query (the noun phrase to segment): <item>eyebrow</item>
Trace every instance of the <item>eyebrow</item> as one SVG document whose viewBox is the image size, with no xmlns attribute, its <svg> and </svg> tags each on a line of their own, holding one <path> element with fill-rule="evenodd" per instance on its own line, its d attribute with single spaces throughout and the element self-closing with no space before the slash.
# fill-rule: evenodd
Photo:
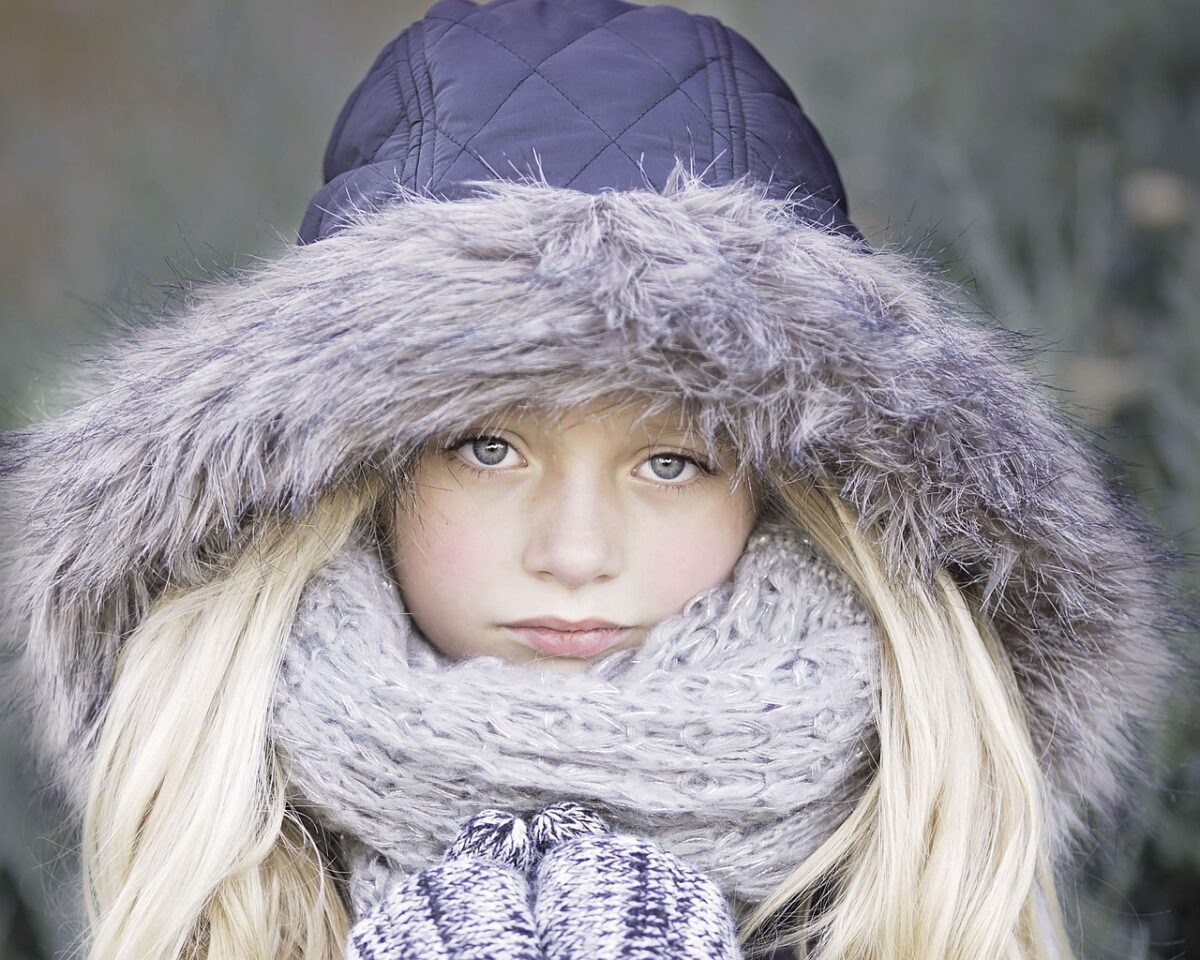
<svg viewBox="0 0 1200 960">
<path fill-rule="evenodd" d="M 674 437 L 683 438 L 695 442 L 700 442 L 702 438 L 699 432 L 693 428 L 673 423 L 669 424 L 645 424 L 641 426 L 648 435 L 656 437 Z"/>
<path fill-rule="evenodd" d="M 668 429 L 677 432 L 691 432 L 692 422 L 686 415 L 665 410 L 649 416 L 635 417 L 639 424 L 648 428 Z"/>
<path fill-rule="evenodd" d="M 696 426 L 685 419 L 681 422 L 680 417 L 665 411 L 636 421 L 633 430 L 641 430 L 654 437 L 675 437 L 694 442 L 703 443 L 702 433 Z M 452 432 L 457 436 L 494 429 L 503 429 L 510 421 L 519 421 L 529 416 L 539 420 L 541 416 L 537 411 L 506 409 L 482 415 L 471 420 L 468 425 Z M 558 411 L 547 414 L 552 420 L 557 418 L 558 414 L 567 411 Z"/>
</svg>

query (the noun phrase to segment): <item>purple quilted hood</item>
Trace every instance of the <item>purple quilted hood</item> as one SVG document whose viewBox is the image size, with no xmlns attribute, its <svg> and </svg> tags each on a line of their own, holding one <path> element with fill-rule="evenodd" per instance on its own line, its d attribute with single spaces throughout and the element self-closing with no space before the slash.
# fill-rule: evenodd
<svg viewBox="0 0 1200 960">
<path fill-rule="evenodd" d="M 677 157 L 713 186 L 742 178 L 764 185 L 768 197 L 792 197 L 799 217 L 857 238 L 861 235 L 849 220 L 844 190 L 832 157 L 785 82 L 747 40 L 712 17 L 691 15 L 670 6 L 645 6 L 620 0 L 495 0 L 480 6 L 468 0 L 442 0 L 383 49 L 340 113 L 324 157 L 324 188 L 313 198 L 300 230 L 301 243 L 322 239 L 345 224 L 345 212 L 375 205 L 395 194 L 397 185 L 450 200 L 474 193 L 465 180 L 513 179 L 534 174 L 551 184 L 593 194 L 609 189 L 662 189 Z"/>
</svg>

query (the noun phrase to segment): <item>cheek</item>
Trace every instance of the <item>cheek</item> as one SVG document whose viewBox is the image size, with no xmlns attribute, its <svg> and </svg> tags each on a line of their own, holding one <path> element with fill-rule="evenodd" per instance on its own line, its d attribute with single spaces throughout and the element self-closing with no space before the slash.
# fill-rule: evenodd
<svg viewBox="0 0 1200 960">
<path fill-rule="evenodd" d="M 696 594 L 726 580 L 744 549 L 751 522 L 747 510 L 729 502 L 705 502 L 681 515 L 663 516 L 661 522 L 638 525 L 637 543 L 631 545 L 630 556 L 639 556 L 642 574 L 639 578 L 662 616 L 677 612 Z"/>
<path fill-rule="evenodd" d="M 422 508 L 421 519 L 405 518 L 397 524 L 394 545 L 398 570 L 402 583 L 426 589 L 450 589 L 454 585 L 475 584 L 496 560 L 496 531 L 490 530 L 480 518 L 461 514 L 455 515 L 432 506 Z"/>
<path fill-rule="evenodd" d="M 402 525 L 397 532 L 397 558 L 403 573 L 410 579 L 428 580 L 437 577 L 459 582 L 473 580 L 485 557 L 483 545 L 487 538 L 484 531 L 476 524 L 425 518 L 422 522 Z"/>
<path fill-rule="evenodd" d="M 420 517 L 404 516 L 398 519 L 393 535 L 395 574 L 409 609 L 424 632 L 436 641 L 443 638 L 449 643 L 449 635 L 460 633 L 463 625 L 471 623 L 473 608 L 493 592 L 504 558 L 497 545 L 505 542 L 505 533 L 488 523 L 481 511 L 457 509 L 455 503 L 443 503 L 433 496 L 421 504 Z"/>
</svg>

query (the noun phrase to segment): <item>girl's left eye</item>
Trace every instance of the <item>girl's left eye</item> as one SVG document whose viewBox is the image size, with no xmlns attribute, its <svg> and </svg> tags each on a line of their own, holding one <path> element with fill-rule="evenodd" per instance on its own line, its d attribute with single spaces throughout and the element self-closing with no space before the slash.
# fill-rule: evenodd
<svg viewBox="0 0 1200 960">
<path fill-rule="evenodd" d="M 692 458 L 684 455 L 664 452 L 652 456 L 639 465 L 639 471 L 648 467 L 648 473 L 637 473 L 643 478 L 661 482 L 674 486 L 685 486 L 697 479 L 700 473 L 712 473 Z"/>
</svg>

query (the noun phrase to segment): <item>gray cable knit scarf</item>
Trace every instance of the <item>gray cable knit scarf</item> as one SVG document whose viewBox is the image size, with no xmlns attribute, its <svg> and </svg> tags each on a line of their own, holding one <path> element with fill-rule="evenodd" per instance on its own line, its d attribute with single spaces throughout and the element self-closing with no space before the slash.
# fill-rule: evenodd
<svg viewBox="0 0 1200 960">
<path fill-rule="evenodd" d="M 848 579 L 794 526 L 760 522 L 729 579 L 695 596 L 681 612 L 655 625 L 640 648 L 620 651 L 577 674 L 556 674 L 486 656 L 453 663 L 420 636 L 373 539 L 363 532 L 305 587 L 280 672 L 274 718 L 276 741 L 298 799 L 339 839 L 353 868 L 352 895 L 360 913 L 379 901 L 388 882 L 438 862 L 464 822 L 484 808 L 529 812 L 564 800 L 585 804 L 620 832 L 648 838 L 712 878 L 728 897 L 758 903 L 836 828 L 860 793 L 874 740 L 878 664 L 874 630 Z"/>
</svg>

